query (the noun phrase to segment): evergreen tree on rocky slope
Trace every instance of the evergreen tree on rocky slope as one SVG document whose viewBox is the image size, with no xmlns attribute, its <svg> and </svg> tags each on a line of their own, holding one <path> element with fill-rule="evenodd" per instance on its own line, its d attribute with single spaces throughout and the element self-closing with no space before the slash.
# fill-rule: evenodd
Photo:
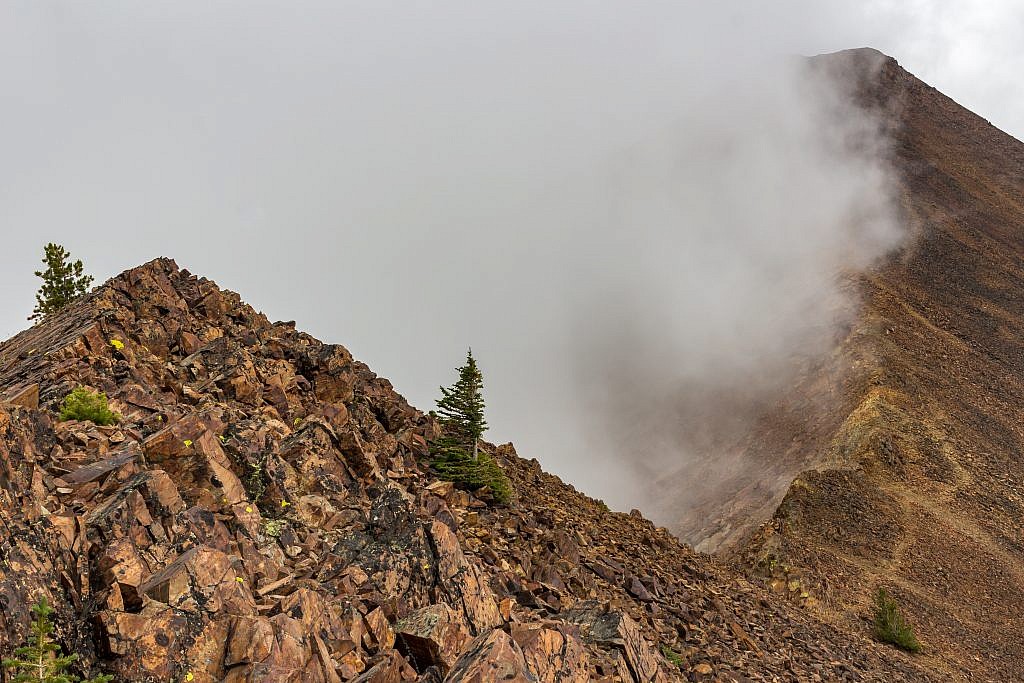
<svg viewBox="0 0 1024 683">
<path fill-rule="evenodd" d="M 66 671 L 78 658 L 78 654 L 62 655 L 60 646 L 52 640 L 53 625 L 50 619 L 53 610 L 43 596 L 32 608 L 34 618 L 27 645 L 17 648 L 12 658 L 3 660 L 3 667 L 12 670 L 11 683 L 27 683 L 34 681 L 45 683 L 77 683 L 83 679 Z M 109 683 L 113 677 L 106 675 L 100 675 L 82 682 L 86 683 Z"/>
<path fill-rule="evenodd" d="M 42 261 L 47 267 L 42 271 L 35 271 L 35 275 L 43 279 L 43 283 L 36 295 L 37 303 L 29 320 L 37 320 L 60 310 L 77 297 L 87 292 L 93 281 L 93 276 L 83 274 L 84 267 L 81 260 L 70 261 L 70 254 L 62 246 L 55 243 L 48 243 L 44 248 L 44 257 Z"/>
<path fill-rule="evenodd" d="M 437 413 L 445 429 L 449 447 L 465 448 L 467 453 L 471 451 L 474 462 L 478 459 L 478 443 L 487 426 L 484 416 L 484 400 L 482 396 L 483 377 L 469 348 L 465 365 L 458 368 L 459 378 L 450 388 L 440 387 L 442 398 L 437 401 Z"/>
</svg>

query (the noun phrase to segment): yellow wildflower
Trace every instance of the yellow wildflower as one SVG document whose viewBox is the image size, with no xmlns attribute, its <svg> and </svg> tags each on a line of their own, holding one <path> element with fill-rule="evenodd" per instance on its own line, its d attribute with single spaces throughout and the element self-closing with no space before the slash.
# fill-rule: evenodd
<svg viewBox="0 0 1024 683">
<path fill-rule="evenodd" d="M 121 350 L 125 347 L 124 343 L 117 339 L 110 339 L 110 344 L 117 350 Z"/>
</svg>

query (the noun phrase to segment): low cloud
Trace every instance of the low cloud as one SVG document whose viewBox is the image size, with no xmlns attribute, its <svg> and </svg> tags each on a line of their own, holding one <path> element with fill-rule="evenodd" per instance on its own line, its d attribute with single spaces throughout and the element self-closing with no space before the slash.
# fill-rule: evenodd
<svg viewBox="0 0 1024 683">
<path fill-rule="evenodd" d="M 832 85 L 810 75 L 795 54 L 836 42 L 838 12 L 819 2 L 641 2 L 371 2 L 246 5 L 192 2 L 139 4 L 129 11 L 84 3 L 15 3 L 0 10 L 0 47 L 5 125 L 0 135 L 0 207 L 8 231 L 0 282 L 13 296 L 5 317 L 11 333 L 30 310 L 34 263 L 42 242 L 61 241 L 100 278 L 163 254 L 237 292 L 274 319 L 290 319 L 325 340 L 343 343 L 425 410 L 471 344 L 484 372 L 492 440 L 514 440 L 521 453 L 619 508 L 648 507 L 651 476 L 691 463 L 720 429 L 738 429 L 765 394 L 788 380 L 794 360 L 827 350 L 837 323 L 856 304 L 837 283 L 839 274 L 864 267 L 899 241 L 877 123 L 855 112 Z"/>
</svg>

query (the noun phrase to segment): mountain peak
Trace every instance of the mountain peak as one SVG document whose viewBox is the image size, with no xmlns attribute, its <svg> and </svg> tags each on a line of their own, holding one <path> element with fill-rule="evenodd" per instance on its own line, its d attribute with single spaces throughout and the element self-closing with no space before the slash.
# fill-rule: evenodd
<svg viewBox="0 0 1024 683">
<path fill-rule="evenodd" d="M 952 680 L 1024 680 L 1024 644 L 1002 627 L 1004 617 L 1024 610 L 1014 577 L 1024 575 L 1024 540 L 1018 520 L 1024 508 L 1018 484 L 1024 439 L 1017 423 L 1024 389 L 1024 144 L 1003 132 L 874 51 L 861 49 L 813 58 L 853 82 L 858 102 L 883 115 L 891 140 L 888 149 L 908 240 L 902 250 L 854 282 L 861 308 L 827 361 L 809 369 L 791 390 L 772 399 L 748 434 L 732 471 L 692 508 L 677 507 L 671 526 L 686 541 L 745 563 L 751 574 L 781 587 L 798 577 L 811 612 L 834 623 L 857 629 L 879 587 L 896 596 L 927 647 L 930 667 Z M 680 470 L 667 479 L 666 496 L 693 480 L 693 472 Z"/>
</svg>

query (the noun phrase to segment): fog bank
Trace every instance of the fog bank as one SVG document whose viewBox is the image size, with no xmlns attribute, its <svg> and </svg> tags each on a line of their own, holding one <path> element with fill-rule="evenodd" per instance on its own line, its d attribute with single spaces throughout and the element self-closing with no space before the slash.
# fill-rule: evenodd
<svg viewBox="0 0 1024 683">
<path fill-rule="evenodd" d="M 344 344 L 426 410 L 471 344 L 484 372 L 491 440 L 514 440 L 521 453 L 618 508 L 645 507 L 647 476 L 693 459 L 693 428 L 680 440 L 677 410 L 731 412 L 735 393 L 767 391 L 785 382 L 794 358 L 821 353 L 851 300 L 841 293 L 836 275 L 864 267 L 899 242 L 899 230 L 890 212 L 883 137 L 827 84 L 810 77 L 794 54 L 832 47 L 848 14 L 826 3 L 785 2 L 754 10 L 749 3 L 477 2 L 388 3 L 378 1 L 339 3 L 150 3 L 144 4 L 14 3 L 0 10 L 5 158 L 0 164 L 0 206 L 8 235 L 3 285 L 11 292 L 9 326 L 32 310 L 33 265 L 45 240 L 61 241 L 101 279 L 161 254 L 236 291 L 274 319 L 291 319 L 320 338 Z"/>
</svg>

